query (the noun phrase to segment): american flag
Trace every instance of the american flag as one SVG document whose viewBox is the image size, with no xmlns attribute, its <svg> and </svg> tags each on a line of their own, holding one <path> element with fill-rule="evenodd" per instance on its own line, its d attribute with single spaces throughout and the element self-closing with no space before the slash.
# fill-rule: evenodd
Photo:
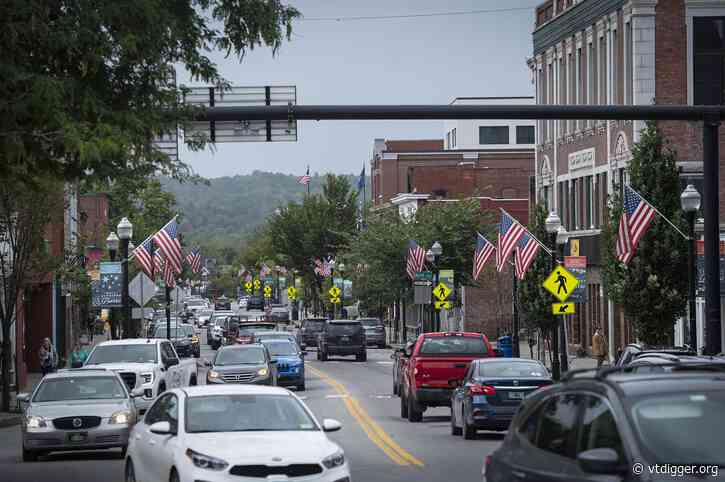
<svg viewBox="0 0 725 482">
<path fill-rule="evenodd" d="M 477 233 L 477 246 L 474 254 L 473 271 L 473 279 L 477 280 L 481 273 L 485 265 L 495 251 L 495 246 L 483 236 L 479 233 Z"/>
<path fill-rule="evenodd" d="M 154 240 L 159 248 L 163 253 L 167 261 L 177 273 L 181 273 L 182 269 L 182 261 L 183 255 L 181 245 L 177 235 L 177 227 L 176 218 L 174 218 L 154 236 Z"/>
<path fill-rule="evenodd" d="M 502 272 L 505 266 L 506 261 L 516 247 L 517 243 L 526 231 L 524 227 L 517 222 L 510 216 L 504 212 L 501 219 L 498 238 L 498 244 L 496 252 L 497 256 L 496 260 L 498 272 Z"/>
<path fill-rule="evenodd" d="M 417 272 L 421 271 L 425 261 L 425 250 L 421 247 L 413 240 L 409 240 L 408 257 L 407 255 L 406 271 L 410 279 L 414 280 Z"/>
<path fill-rule="evenodd" d="M 655 209 L 636 192 L 630 186 L 624 186 L 624 193 L 623 212 L 620 219 L 616 249 L 618 258 L 621 262 L 628 263 L 634 255 L 638 243 L 647 230 L 655 215 Z"/>
<path fill-rule="evenodd" d="M 314 272 L 318 275 L 325 278 L 331 276 L 331 268 L 328 261 L 321 261 L 318 257 L 314 261 L 315 267 Z"/>
<path fill-rule="evenodd" d="M 297 182 L 300 184 L 305 185 L 309 185 L 311 181 L 311 179 L 309 169 L 309 165 L 307 168 L 306 174 L 297 178 Z"/>
<path fill-rule="evenodd" d="M 201 268 L 201 257 L 200 250 L 198 247 L 191 250 L 185 259 L 191 268 L 193 273 L 198 273 Z"/>
<path fill-rule="evenodd" d="M 247 273 L 245 278 L 245 282 L 251 282 L 253 281 L 253 277 L 251 273 Z"/>
<path fill-rule="evenodd" d="M 515 274 L 519 279 L 523 279 L 530 266 L 534 260 L 540 248 L 539 243 L 526 231 L 517 244 L 515 255 Z"/>
<path fill-rule="evenodd" d="M 271 273 L 271 269 L 265 264 L 267 263 L 263 263 L 261 268 L 260 269 L 260 278 L 264 278 Z"/>
<path fill-rule="evenodd" d="M 154 247 L 153 240 L 150 238 L 133 250 L 133 255 L 144 273 L 154 280 L 154 262 L 153 258 Z"/>
<path fill-rule="evenodd" d="M 176 286 L 175 277 L 175 273 L 173 268 L 169 262 L 164 263 L 163 277 L 165 285 L 169 288 L 173 288 Z"/>
</svg>

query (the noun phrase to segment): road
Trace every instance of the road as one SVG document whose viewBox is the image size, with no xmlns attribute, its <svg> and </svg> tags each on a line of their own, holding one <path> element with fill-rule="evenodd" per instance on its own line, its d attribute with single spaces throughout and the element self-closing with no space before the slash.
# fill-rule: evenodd
<svg viewBox="0 0 725 482">
<path fill-rule="evenodd" d="M 343 430 L 330 436 L 342 446 L 351 465 L 353 481 L 402 482 L 411 480 L 437 482 L 449 479 L 453 474 L 460 481 L 480 480 L 483 458 L 498 446 L 503 438 L 502 434 L 481 432 L 477 440 L 467 441 L 450 435 L 449 408 L 428 409 L 422 423 L 414 424 L 400 418 L 400 400 L 391 395 L 391 369 L 390 350 L 370 349 L 367 362 L 355 362 L 353 358 L 342 358 L 324 362 L 316 361 L 314 350 L 310 351 L 306 364 L 307 376 L 307 391 L 299 393 L 319 419 L 333 418 L 343 422 Z M 0 479 L 15 482 L 96 482 L 110 482 L 123 480 L 123 465 L 116 451 L 63 453 L 52 454 L 35 463 L 22 463 L 20 459 L 20 435 L 18 426 L 0 430 Z M 214 352 L 202 344 L 202 358 L 213 359 Z"/>
</svg>

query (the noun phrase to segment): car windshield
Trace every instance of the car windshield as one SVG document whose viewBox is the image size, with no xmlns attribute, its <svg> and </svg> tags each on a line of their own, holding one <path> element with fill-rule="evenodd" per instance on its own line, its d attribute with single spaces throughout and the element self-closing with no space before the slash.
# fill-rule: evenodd
<svg viewBox="0 0 725 482">
<path fill-rule="evenodd" d="M 271 356 L 286 356 L 297 355 L 298 353 L 296 346 L 292 343 L 288 341 L 275 340 L 273 341 L 265 341 L 264 344 L 268 349 Z"/>
<path fill-rule="evenodd" d="M 650 396 L 644 397 L 634 402 L 631 410 L 642 445 L 651 454 L 652 462 L 674 464 L 698 464 L 723 466 L 722 435 L 725 431 L 725 418 L 721 417 L 725 409 L 725 390 L 699 390 L 686 393 Z"/>
<path fill-rule="evenodd" d="M 235 347 L 233 348 L 223 349 L 218 352 L 214 365 L 219 366 L 242 364 L 265 364 L 265 357 L 263 348 L 259 347 Z"/>
<path fill-rule="evenodd" d="M 548 374 L 545 368 L 538 363 L 520 361 L 508 361 L 499 361 L 482 363 L 478 364 L 477 376 L 486 378 L 497 377 L 505 378 L 530 377 L 547 377 Z"/>
<path fill-rule="evenodd" d="M 324 326 L 326 321 L 322 320 L 307 320 L 303 322 L 303 328 L 309 330 L 313 330 L 317 331 L 321 330 Z"/>
<path fill-rule="evenodd" d="M 157 350 L 155 344 L 150 343 L 148 344 L 138 344 L 97 346 L 93 351 L 87 361 L 86 365 L 113 363 L 157 363 Z"/>
<path fill-rule="evenodd" d="M 481 337 L 473 336 L 436 336 L 425 338 L 420 349 L 420 354 L 429 355 L 486 355 L 488 352 L 486 345 Z"/>
<path fill-rule="evenodd" d="M 371 327 L 375 326 L 382 325 L 381 321 L 377 319 L 361 319 L 360 321 L 363 325 L 367 327 Z"/>
<path fill-rule="evenodd" d="M 171 326 L 170 332 L 172 338 L 176 338 L 192 336 L 195 334 L 193 327 L 186 325 L 180 326 Z M 167 326 L 163 325 L 156 327 L 154 333 L 153 338 L 167 338 Z"/>
<path fill-rule="evenodd" d="M 213 311 L 209 310 L 199 310 L 197 313 L 198 316 L 202 316 L 207 317 L 211 315 Z"/>
<path fill-rule="evenodd" d="M 354 335 L 360 332 L 361 326 L 359 323 L 342 324 L 336 323 L 334 324 L 330 324 L 328 328 L 328 333 L 334 335 Z"/>
<path fill-rule="evenodd" d="M 217 395 L 188 397 L 186 404 L 186 432 L 191 433 L 216 432 L 267 431 L 315 431 L 319 429 L 300 401 L 290 395 L 246 395 Z"/>
<path fill-rule="evenodd" d="M 33 402 L 48 402 L 101 399 L 122 399 L 127 397 L 127 393 L 121 384 L 115 377 L 107 376 L 98 377 L 82 376 L 77 377 L 59 378 L 53 378 L 42 381 L 33 398 Z"/>
<path fill-rule="evenodd" d="M 275 333 L 269 334 L 262 333 L 255 336 L 255 339 L 259 341 L 276 340 L 293 340 L 292 335 L 286 334 Z"/>
<path fill-rule="evenodd" d="M 244 323 L 246 324 L 240 325 L 240 329 L 247 331 L 257 332 L 262 331 L 272 331 L 276 330 L 276 326 L 274 324 L 270 325 L 264 324 L 252 324 Z"/>
</svg>

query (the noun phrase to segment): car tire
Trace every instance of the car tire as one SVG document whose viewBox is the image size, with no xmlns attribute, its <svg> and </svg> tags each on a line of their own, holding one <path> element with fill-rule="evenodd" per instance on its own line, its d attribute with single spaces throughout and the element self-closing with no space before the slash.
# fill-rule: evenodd
<svg viewBox="0 0 725 482">
<path fill-rule="evenodd" d="M 394 396 L 400 395 L 399 394 L 399 387 L 396 381 L 394 379 L 393 384 L 393 389 L 392 391 Z"/>
<path fill-rule="evenodd" d="M 423 411 L 419 410 L 415 402 L 412 397 L 407 397 L 408 415 L 408 420 L 412 423 L 417 423 L 422 422 L 423 416 Z"/>
<path fill-rule="evenodd" d="M 198 377 L 194 376 L 190 378 L 189 386 L 197 386 L 198 383 L 197 378 Z"/>
<path fill-rule="evenodd" d="M 400 394 L 401 408 L 400 412 L 401 414 L 401 418 L 406 419 L 408 418 L 408 406 L 406 398 L 403 393 Z"/>
<path fill-rule="evenodd" d="M 22 451 L 22 458 L 23 462 L 36 462 L 38 459 L 38 452 L 30 450 L 23 448 Z"/>
<path fill-rule="evenodd" d="M 126 458 L 128 446 L 123 446 L 121 447 L 120 458 L 122 460 Z"/>
<path fill-rule="evenodd" d="M 302 384 L 297 385 L 297 391 L 305 391 L 306 389 L 306 383 L 304 382 L 300 383 Z"/>
<path fill-rule="evenodd" d="M 460 436 L 462 433 L 462 429 L 456 425 L 455 412 L 452 406 L 451 408 L 451 435 L 456 436 Z"/>
<path fill-rule="evenodd" d="M 196 359 L 200 358 L 200 352 L 197 352 L 193 354 L 194 358 L 198 358 Z"/>
<path fill-rule="evenodd" d="M 166 391 L 166 387 L 164 383 L 161 383 L 159 386 L 158 391 L 156 395 L 157 397 L 159 396 Z"/>
<path fill-rule="evenodd" d="M 319 362 L 321 359 L 321 352 L 318 350 L 316 353 L 316 358 Z"/>
<path fill-rule="evenodd" d="M 328 356 L 326 352 L 325 353 L 324 351 L 320 353 L 320 361 L 324 362 L 328 360 Z"/>
<path fill-rule="evenodd" d="M 388 346 L 384 343 L 381 344 L 380 345 L 379 343 L 378 348 L 383 349 L 384 349 Z"/>
<path fill-rule="evenodd" d="M 366 351 L 361 354 L 360 361 L 365 362 L 367 361 L 367 353 Z"/>
<path fill-rule="evenodd" d="M 180 482 L 179 474 L 175 468 L 172 468 L 170 473 L 169 482 Z"/>
<path fill-rule="evenodd" d="M 468 423 L 465 411 L 465 408 L 463 408 L 462 416 L 463 420 L 461 421 L 463 438 L 466 440 L 473 440 L 477 437 L 477 432 L 475 428 L 470 426 Z"/>
<path fill-rule="evenodd" d="M 124 473 L 124 482 L 136 482 L 135 474 L 135 470 L 132 461 L 129 459 L 126 464 L 125 470 Z"/>
</svg>

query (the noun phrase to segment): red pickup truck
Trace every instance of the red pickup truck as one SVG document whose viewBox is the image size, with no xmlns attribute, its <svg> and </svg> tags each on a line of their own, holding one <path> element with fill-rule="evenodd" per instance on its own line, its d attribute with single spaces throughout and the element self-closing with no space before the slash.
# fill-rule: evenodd
<svg viewBox="0 0 725 482">
<path fill-rule="evenodd" d="M 443 332 L 445 333 L 428 333 L 422 334 L 407 355 L 408 359 L 400 381 L 401 417 L 406 418 L 411 422 L 420 422 L 426 408 L 436 406 L 451 406 L 451 391 L 462 381 L 468 366 L 475 359 L 497 356 L 485 335 L 478 333 Z"/>
</svg>

